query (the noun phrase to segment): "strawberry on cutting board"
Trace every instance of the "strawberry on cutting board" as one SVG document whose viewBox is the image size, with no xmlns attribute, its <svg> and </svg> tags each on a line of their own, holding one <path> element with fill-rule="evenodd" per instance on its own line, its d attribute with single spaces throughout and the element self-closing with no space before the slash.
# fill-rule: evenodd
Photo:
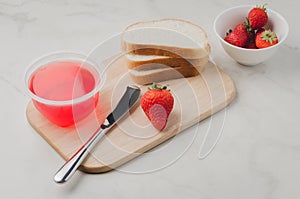
<svg viewBox="0 0 300 199">
<path fill-rule="evenodd" d="M 251 9 L 248 14 L 248 18 L 250 27 L 254 30 L 256 30 L 265 26 L 268 21 L 268 17 L 265 6 L 264 5 L 262 6 L 258 6 L 254 8 Z"/>
<path fill-rule="evenodd" d="M 169 115 L 171 112 L 173 108 L 174 103 L 174 99 L 170 91 L 171 90 L 168 90 L 166 86 L 160 87 L 154 83 L 153 83 L 152 87 L 141 97 L 140 103 L 143 110 L 150 121 L 154 127 L 160 131 L 162 131 L 165 127 L 167 123 Z"/>
</svg>

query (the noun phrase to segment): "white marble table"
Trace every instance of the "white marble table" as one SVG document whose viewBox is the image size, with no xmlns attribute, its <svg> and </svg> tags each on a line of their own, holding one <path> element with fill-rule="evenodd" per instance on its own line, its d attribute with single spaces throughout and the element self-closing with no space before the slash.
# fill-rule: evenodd
<svg viewBox="0 0 300 199">
<path fill-rule="evenodd" d="M 300 160 L 300 123 L 299 119 L 300 105 L 300 87 L 299 46 L 300 42 L 299 11 L 300 1 L 289 1 L 274 0 L 268 1 L 269 7 L 283 14 L 290 24 L 290 34 L 285 43 L 271 59 L 262 64 L 252 67 L 240 66 L 225 54 L 213 33 L 212 25 L 215 16 L 224 9 L 236 5 L 261 3 L 261 1 L 186 0 L 181 2 L 169 1 L 93 1 L 88 0 L 66 1 L 62 0 L 50 1 L 34 0 L 30 1 L 0 0 L 0 52 L 1 56 L 0 75 L 1 101 L 0 106 L 1 142 L 0 198 L 125 198 L 193 198 L 210 199 L 225 198 L 264 199 L 299 198 Z M 197 137 L 189 148 L 176 162 L 165 168 L 151 173 L 135 174 L 119 171 L 114 171 L 98 175 L 91 175 L 78 172 L 70 182 L 64 185 L 55 184 L 52 179 L 54 173 L 64 161 L 26 122 L 25 109 L 29 99 L 25 94 L 23 79 L 25 70 L 29 63 L 40 56 L 54 51 L 63 50 L 87 53 L 98 44 L 112 35 L 118 33 L 129 24 L 137 21 L 174 17 L 189 20 L 202 26 L 207 30 L 212 48 L 212 57 L 235 81 L 238 94 L 236 99 L 227 110 L 222 136 L 214 150 L 203 160 L 199 159 L 199 149 L 211 120 L 206 120 L 200 123 L 199 128 L 193 127 L 176 138 L 178 146 L 183 145 L 197 131 Z M 127 166 L 149 164 L 148 158 L 142 156 L 130 162 Z M 164 159 L 173 152 L 171 147 L 167 153 L 162 153 L 158 158 Z M 225 111 L 214 116 L 215 121 L 223 117 Z"/>
</svg>

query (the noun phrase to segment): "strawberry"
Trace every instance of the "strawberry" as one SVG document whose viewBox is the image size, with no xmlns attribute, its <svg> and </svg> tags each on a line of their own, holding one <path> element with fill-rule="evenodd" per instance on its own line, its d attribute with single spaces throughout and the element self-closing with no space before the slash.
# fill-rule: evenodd
<svg viewBox="0 0 300 199">
<path fill-rule="evenodd" d="M 248 18 L 247 20 L 239 24 L 235 27 L 235 29 L 242 30 L 246 31 L 247 33 L 248 40 L 252 39 L 254 36 L 254 32 L 251 28 L 249 24 Z"/>
<path fill-rule="evenodd" d="M 278 43 L 278 38 L 276 34 L 270 30 L 265 30 L 257 33 L 255 39 L 255 43 L 258 48 L 266 48 L 274 45 Z"/>
<path fill-rule="evenodd" d="M 233 31 L 229 31 L 229 32 L 225 38 L 224 40 L 233 45 L 240 47 L 244 47 L 246 44 L 248 40 L 248 36 L 247 31 L 239 29 L 234 29 Z"/>
<path fill-rule="evenodd" d="M 168 90 L 166 86 L 160 87 L 158 87 L 154 82 L 152 86 L 141 98 L 140 103 L 143 110 L 150 121 L 155 128 L 161 131 L 164 129 L 167 123 L 169 115 L 173 108 L 174 103 L 174 99 L 170 91 L 171 90 Z"/>
<path fill-rule="evenodd" d="M 250 27 L 254 30 L 256 30 L 263 27 L 267 23 L 268 19 L 268 17 L 265 6 L 264 5 L 262 6 L 258 6 L 250 10 L 248 14 L 248 18 Z"/>
<path fill-rule="evenodd" d="M 245 48 L 250 49 L 257 49 L 254 39 L 250 41 L 246 44 Z"/>
</svg>

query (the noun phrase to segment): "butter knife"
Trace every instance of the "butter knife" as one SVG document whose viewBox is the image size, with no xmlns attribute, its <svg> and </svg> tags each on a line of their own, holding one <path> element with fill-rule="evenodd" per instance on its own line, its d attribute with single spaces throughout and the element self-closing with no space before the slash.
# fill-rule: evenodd
<svg viewBox="0 0 300 199">
<path fill-rule="evenodd" d="M 107 117 L 103 124 L 101 124 L 99 128 L 88 140 L 62 167 L 58 170 L 54 177 L 54 181 L 58 183 L 63 183 L 69 180 L 86 157 L 90 151 L 96 144 L 111 128 L 114 124 L 124 116 L 137 101 L 140 95 L 140 89 L 136 86 L 128 86 L 125 92 L 115 108 Z"/>
</svg>

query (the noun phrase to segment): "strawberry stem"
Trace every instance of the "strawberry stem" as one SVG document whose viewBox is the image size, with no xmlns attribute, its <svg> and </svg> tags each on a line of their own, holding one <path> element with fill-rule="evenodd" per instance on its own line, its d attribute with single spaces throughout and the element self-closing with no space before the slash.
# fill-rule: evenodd
<svg viewBox="0 0 300 199">
<path fill-rule="evenodd" d="M 267 11 L 266 8 L 267 3 L 266 3 L 262 5 L 256 5 L 256 8 L 259 8 L 265 11 L 266 12 Z"/>
<path fill-rule="evenodd" d="M 166 90 L 170 91 L 170 89 L 168 89 L 167 85 L 161 86 L 157 85 L 155 82 L 153 82 L 151 87 L 148 88 L 148 90 Z"/>
<path fill-rule="evenodd" d="M 265 30 L 261 35 L 262 40 L 264 40 L 272 44 L 274 40 L 275 42 L 277 39 L 276 34 L 270 30 Z"/>
<path fill-rule="evenodd" d="M 246 20 L 244 22 L 244 26 L 248 33 L 249 32 L 254 32 L 251 27 L 249 21 L 249 20 L 246 16 Z"/>
<path fill-rule="evenodd" d="M 232 31 L 232 29 L 230 29 L 226 32 L 226 36 L 228 36 Z"/>
</svg>

